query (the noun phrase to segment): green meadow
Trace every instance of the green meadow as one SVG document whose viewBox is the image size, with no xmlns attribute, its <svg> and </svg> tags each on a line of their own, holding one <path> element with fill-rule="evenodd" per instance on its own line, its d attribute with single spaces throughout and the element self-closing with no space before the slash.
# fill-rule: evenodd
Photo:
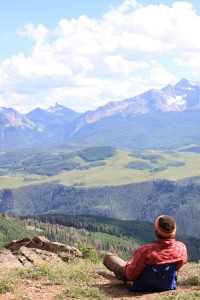
<svg viewBox="0 0 200 300">
<path fill-rule="evenodd" d="M 197 181 L 200 174 L 200 154 L 191 152 L 167 151 L 148 151 L 131 153 L 126 151 L 116 150 L 115 153 L 108 157 L 95 159 L 89 161 L 77 151 L 64 153 L 52 153 L 45 162 L 45 170 L 44 167 L 44 153 L 41 154 L 41 162 L 40 159 L 40 154 L 37 154 L 37 168 L 31 168 L 36 165 L 34 156 L 24 157 L 14 162 L 9 166 L 2 166 L 0 162 L 0 189 L 7 188 L 15 188 L 32 184 L 39 184 L 47 182 L 56 182 L 68 186 L 87 187 L 96 186 L 117 185 L 133 183 L 151 180 L 160 179 L 179 180 L 194 177 Z M 54 162 L 59 159 L 60 166 L 66 155 L 68 156 L 68 164 L 70 156 L 70 166 L 67 170 L 59 169 L 57 165 L 55 166 Z M 44 172 L 37 172 L 41 169 Z M 58 169 L 54 173 L 54 168 Z M 48 175 L 51 170 L 52 174 Z"/>
</svg>

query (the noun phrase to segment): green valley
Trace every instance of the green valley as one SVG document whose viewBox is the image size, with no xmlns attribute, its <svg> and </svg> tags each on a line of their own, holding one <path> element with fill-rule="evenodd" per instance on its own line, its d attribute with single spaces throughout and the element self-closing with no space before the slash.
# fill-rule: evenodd
<svg viewBox="0 0 200 300">
<path fill-rule="evenodd" d="M 89 147 L 72 151 L 56 150 L 24 150 L 0 154 L 0 188 L 15 188 L 35 184 L 40 184 L 50 182 L 55 182 L 67 186 L 90 187 L 94 186 L 119 185 L 158 179 L 180 180 L 194 177 L 195 182 L 199 180 L 200 172 L 200 154 L 194 150 L 199 147 L 189 150 L 194 152 L 183 152 L 184 148 L 176 151 L 137 151 L 129 152 L 116 149 L 112 147 Z"/>
</svg>

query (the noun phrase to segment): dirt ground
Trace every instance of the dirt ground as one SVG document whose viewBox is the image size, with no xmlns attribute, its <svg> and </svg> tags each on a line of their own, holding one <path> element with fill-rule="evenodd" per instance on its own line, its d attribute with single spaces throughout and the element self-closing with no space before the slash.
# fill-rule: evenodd
<svg viewBox="0 0 200 300">
<path fill-rule="evenodd" d="M 5 294 L 0 295 L 0 299 L 3 300 L 49 300 L 54 299 L 55 295 L 62 293 L 65 289 L 66 291 L 66 286 L 52 285 L 46 285 L 44 282 L 36 280 L 23 280 L 22 284 L 20 285 L 14 293 L 8 292 Z"/>
<path fill-rule="evenodd" d="M 179 286 L 176 291 L 171 291 L 159 293 L 134 293 L 130 291 L 124 286 L 123 282 L 119 280 L 111 274 L 105 273 L 99 279 L 95 280 L 93 286 L 98 288 L 109 296 L 114 300 L 131 300 L 135 299 L 142 300 L 153 300 L 157 298 L 162 299 L 162 296 L 167 295 L 174 295 L 178 293 L 196 291 L 195 287 L 187 287 Z M 22 284 L 18 287 L 17 292 L 13 293 L 9 292 L 0 296 L 0 300 L 54 300 L 56 295 L 60 294 L 67 289 L 67 285 L 46 285 L 43 281 L 39 280 L 35 281 L 29 280 L 23 280 Z M 65 300 L 72 300 L 72 298 L 66 297 Z"/>
<path fill-rule="evenodd" d="M 180 292 L 180 293 L 185 292 L 192 292 L 192 290 L 196 291 L 195 287 L 191 287 L 187 286 L 187 287 L 180 286 L 179 285 L 175 291 L 170 291 L 159 293 L 137 293 L 129 291 L 124 285 L 123 282 L 118 279 L 111 274 L 104 274 L 98 284 L 93 285 L 97 287 L 100 289 L 110 296 L 113 300 L 131 300 L 135 299 L 144 300 L 152 300 L 158 298 L 162 299 L 162 296 L 170 295 L 174 295 Z"/>
</svg>

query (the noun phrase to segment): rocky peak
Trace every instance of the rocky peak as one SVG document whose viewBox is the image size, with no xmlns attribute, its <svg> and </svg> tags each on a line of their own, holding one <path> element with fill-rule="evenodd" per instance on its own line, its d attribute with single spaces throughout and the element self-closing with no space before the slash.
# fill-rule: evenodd
<svg viewBox="0 0 200 300">
<path fill-rule="evenodd" d="M 5 127 L 16 127 L 26 129 L 26 128 L 30 129 L 34 129 L 38 131 L 41 131 L 41 128 L 39 128 L 29 119 L 24 115 L 11 108 L 1 107 L 0 110 L 0 116 L 3 121 L 2 124 L 4 124 Z"/>
<path fill-rule="evenodd" d="M 174 87 L 176 88 L 174 89 L 187 89 L 185 90 L 192 88 L 193 86 L 193 88 L 197 85 L 196 83 L 185 79 L 181 79 Z"/>
<path fill-rule="evenodd" d="M 53 113 L 62 111 L 62 110 L 66 108 L 60 104 L 59 105 L 56 101 L 56 104 L 54 106 L 50 106 L 47 110 L 48 112 Z"/>
<path fill-rule="evenodd" d="M 56 103 L 55 105 L 48 108 L 47 111 L 48 112 L 52 114 L 58 115 L 61 114 L 67 114 L 71 115 L 71 114 L 75 116 L 78 116 L 79 114 L 80 113 L 76 112 L 70 108 L 68 108 L 60 104 Z"/>
</svg>

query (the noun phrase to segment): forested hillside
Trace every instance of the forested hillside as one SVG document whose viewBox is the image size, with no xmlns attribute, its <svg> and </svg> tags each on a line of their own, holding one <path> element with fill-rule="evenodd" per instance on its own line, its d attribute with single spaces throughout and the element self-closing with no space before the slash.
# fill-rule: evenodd
<svg viewBox="0 0 200 300">
<path fill-rule="evenodd" d="M 169 214 L 176 218 L 178 226 L 178 233 L 181 234 L 200 237 L 200 228 L 196 225 L 200 215 L 200 204 L 199 200 L 200 190 L 200 185 L 196 183 L 179 183 L 166 180 L 158 180 L 118 186 L 107 186 L 99 188 L 87 188 L 67 187 L 56 184 L 48 184 L 27 186 L 17 189 L 8 189 L 0 190 L 0 211 L 18 215 L 31 215 L 51 213 L 61 213 L 75 215 L 85 214 L 112 217 L 120 219 L 147 221 L 154 221 L 157 216 L 161 214 Z"/>
<path fill-rule="evenodd" d="M 63 239 L 63 235 L 59 236 L 59 232 L 62 227 L 57 227 L 57 224 L 71 228 L 71 238 L 74 239 L 73 232 L 72 228 L 76 228 L 75 237 L 84 242 L 92 241 L 92 242 L 96 249 L 101 250 L 112 250 L 123 255 L 132 255 L 133 250 L 139 245 L 151 242 L 156 239 L 153 224 L 149 222 L 135 221 L 130 221 L 94 216 L 50 215 L 46 214 L 46 215 L 31 216 L 31 218 L 27 217 L 21 219 L 31 223 L 29 224 L 34 224 L 35 228 L 47 228 L 50 224 L 54 225 L 47 234 L 50 239 L 51 235 L 49 232 L 53 232 L 53 239 Z M 184 236 L 177 236 L 177 239 L 185 243 L 188 249 L 189 259 L 198 261 L 200 257 L 200 239 Z M 89 231 L 90 235 L 84 233 Z M 48 226 L 43 226 L 45 222 Z"/>
<path fill-rule="evenodd" d="M 58 215 L 46 215 L 17 218 L 2 214 L 0 217 L 0 248 L 14 239 L 19 239 L 23 237 L 27 237 L 32 238 L 37 235 L 41 235 L 46 236 L 49 240 L 71 245 L 75 244 L 84 251 L 91 251 L 95 249 L 101 252 L 104 251 L 113 251 L 128 260 L 132 255 L 134 250 L 140 245 L 151 242 L 156 239 L 153 224 L 148 222 L 130 221 L 108 218 L 92 216 L 80 216 Z M 183 241 L 187 247 L 190 261 L 198 261 L 200 256 L 200 239 L 183 236 L 177 236 L 177 239 Z"/>
<path fill-rule="evenodd" d="M 22 223 L 19 219 L 15 218 L 6 216 L 8 215 L 2 214 L 0 216 L 0 248 L 1 250 L 4 246 L 6 244 L 13 240 L 19 239 L 25 237 L 32 238 L 37 235 L 37 233 L 34 229 L 32 230 L 28 230 L 25 225 L 23 221 Z"/>
</svg>

